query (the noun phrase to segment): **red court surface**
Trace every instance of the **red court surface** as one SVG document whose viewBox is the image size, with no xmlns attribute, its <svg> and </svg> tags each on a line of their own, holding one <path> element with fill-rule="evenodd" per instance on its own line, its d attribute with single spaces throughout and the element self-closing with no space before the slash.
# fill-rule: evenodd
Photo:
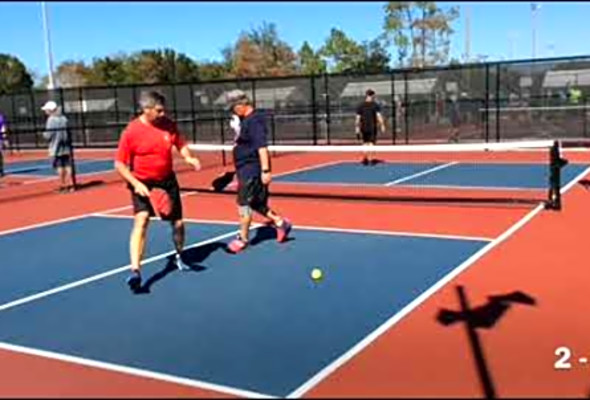
<svg viewBox="0 0 590 400">
<path fill-rule="evenodd" d="M 590 356 L 589 323 L 586 318 L 590 280 L 586 251 L 590 221 L 590 192 L 579 184 L 572 184 L 564 195 L 562 211 L 552 211 L 533 206 L 508 207 L 489 205 L 460 205 L 370 202 L 277 198 L 272 199 L 272 206 L 290 218 L 295 225 L 372 231 L 478 237 L 492 240 L 487 249 L 448 280 L 419 298 L 410 310 L 368 338 L 293 393 L 292 397 L 485 397 L 481 377 L 487 374 L 496 397 L 587 397 L 590 393 L 589 367 L 578 360 Z M 242 397 L 240 392 L 231 393 L 204 387 L 195 387 L 167 377 L 148 376 L 128 371 L 116 371 L 96 365 L 83 365 L 73 360 L 55 359 L 50 355 L 30 354 L 0 346 L 0 369 L 3 377 L 0 392 L 1 397 Z M 54 193 L 28 197 L 25 191 L 19 199 L 0 201 L 0 235 L 92 214 L 131 215 L 129 193 L 123 184 L 114 180 L 67 195 Z M 238 222 L 234 197 L 186 191 L 183 197 L 186 218 L 196 220 Z M 441 310 L 458 311 L 461 306 L 457 293 L 458 285 L 464 288 L 470 308 L 475 309 L 474 324 L 489 324 L 470 330 L 464 320 L 445 326 L 436 319 Z M 504 303 L 493 311 L 489 296 L 505 296 L 517 292 L 533 300 L 534 304 Z M 181 187 L 212 179 L 217 171 L 180 173 Z M 563 345 L 572 350 L 571 369 L 558 370 L 556 349 Z M 475 361 L 474 334 L 487 371 Z M 282 164 L 277 158 L 278 172 L 301 167 L 306 164 Z M 569 160 L 588 160 L 587 152 L 568 155 Z M 23 190 L 5 186 L 2 190 Z M 359 255 L 359 264 L 367 255 Z"/>
</svg>

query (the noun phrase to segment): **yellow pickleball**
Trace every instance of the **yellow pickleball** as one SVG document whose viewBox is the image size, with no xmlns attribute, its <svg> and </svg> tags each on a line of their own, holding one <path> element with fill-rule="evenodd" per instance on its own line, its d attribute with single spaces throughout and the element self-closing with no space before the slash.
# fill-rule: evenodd
<svg viewBox="0 0 590 400">
<path fill-rule="evenodd" d="M 323 275 L 322 271 L 318 268 L 314 268 L 311 273 L 311 275 L 312 279 L 317 281 L 322 279 Z"/>
</svg>

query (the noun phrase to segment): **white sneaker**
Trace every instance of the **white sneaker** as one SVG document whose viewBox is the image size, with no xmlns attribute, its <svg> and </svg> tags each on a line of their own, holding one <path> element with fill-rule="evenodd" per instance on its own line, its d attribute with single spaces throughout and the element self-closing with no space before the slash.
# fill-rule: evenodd
<svg viewBox="0 0 590 400">
<path fill-rule="evenodd" d="M 187 271 L 192 269 L 188 266 L 188 265 L 183 262 L 181 256 L 180 258 L 180 254 L 177 254 L 176 257 L 175 262 L 178 269 L 182 271 Z"/>
</svg>

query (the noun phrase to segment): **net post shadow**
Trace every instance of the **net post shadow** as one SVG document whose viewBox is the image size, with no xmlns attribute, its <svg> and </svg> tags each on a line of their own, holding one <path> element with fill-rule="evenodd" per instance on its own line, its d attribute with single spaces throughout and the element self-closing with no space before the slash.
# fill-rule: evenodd
<svg viewBox="0 0 590 400">
<path fill-rule="evenodd" d="M 488 303 L 471 309 L 464 287 L 458 284 L 456 290 L 460 306 L 460 311 L 456 311 L 445 309 L 440 310 L 436 318 L 439 323 L 444 326 L 448 326 L 458 323 L 464 323 L 469 343 L 482 389 L 486 398 L 497 398 L 497 393 L 477 330 L 480 329 L 490 329 L 494 327 L 514 303 L 535 306 L 537 301 L 532 297 L 522 292 L 518 291 L 503 295 L 494 295 L 488 296 Z"/>
</svg>

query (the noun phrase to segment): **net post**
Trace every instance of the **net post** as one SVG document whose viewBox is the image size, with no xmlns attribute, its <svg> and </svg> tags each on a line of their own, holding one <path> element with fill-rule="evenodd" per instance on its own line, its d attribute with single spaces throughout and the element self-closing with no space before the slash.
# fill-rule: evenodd
<svg viewBox="0 0 590 400">
<path fill-rule="evenodd" d="M 561 210 L 562 206 L 561 201 L 561 168 L 565 165 L 566 161 L 560 157 L 560 153 L 559 142 L 555 140 L 550 149 L 549 194 L 549 198 L 545 208 L 553 210 Z"/>
</svg>

